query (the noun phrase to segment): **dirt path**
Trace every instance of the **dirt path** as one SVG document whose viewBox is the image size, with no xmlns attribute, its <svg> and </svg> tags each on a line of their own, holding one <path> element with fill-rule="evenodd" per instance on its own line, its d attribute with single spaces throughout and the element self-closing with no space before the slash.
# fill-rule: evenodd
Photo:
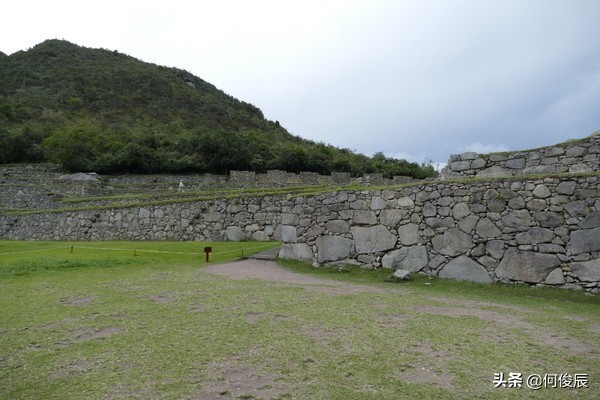
<svg viewBox="0 0 600 400">
<path fill-rule="evenodd" d="M 307 289 L 317 291 L 338 294 L 360 293 L 367 292 L 385 292 L 385 289 L 363 285 L 315 277 L 290 271 L 280 266 L 273 261 L 252 259 L 247 259 L 238 261 L 204 267 L 202 271 L 212 274 L 224 276 L 233 279 L 259 279 L 267 281 L 301 286 Z"/>
</svg>

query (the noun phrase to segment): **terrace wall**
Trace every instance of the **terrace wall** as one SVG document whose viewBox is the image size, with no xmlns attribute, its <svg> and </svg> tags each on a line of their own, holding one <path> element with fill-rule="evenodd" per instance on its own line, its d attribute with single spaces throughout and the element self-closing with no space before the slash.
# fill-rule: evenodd
<svg viewBox="0 0 600 400">
<path fill-rule="evenodd" d="M 65 240 L 246 240 L 283 240 L 280 257 L 304 260 L 320 264 L 349 263 L 374 268 L 406 269 L 439 276 L 481 282 L 503 281 L 556 286 L 598 292 L 600 277 L 600 177 L 595 174 L 572 174 L 541 179 L 519 178 L 470 182 L 436 182 L 389 190 L 338 191 L 306 197 L 277 196 L 171 204 L 148 207 L 126 207 L 107 210 L 19 215 L 0 215 L 0 239 Z"/>
<path fill-rule="evenodd" d="M 484 154 L 480 154 L 473 152 L 468 152 L 458 155 L 451 155 L 447 166 L 441 174 L 442 179 L 456 179 L 476 177 L 507 177 L 519 175 L 566 173 L 596 172 L 600 171 L 600 130 L 585 139 L 566 142 L 558 145 L 530 150 L 511 152 Z"/>
</svg>

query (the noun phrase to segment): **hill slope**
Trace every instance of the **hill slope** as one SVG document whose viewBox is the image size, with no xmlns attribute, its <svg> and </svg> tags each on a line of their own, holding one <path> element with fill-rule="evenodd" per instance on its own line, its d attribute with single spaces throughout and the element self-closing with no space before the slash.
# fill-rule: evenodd
<svg viewBox="0 0 600 400">
<path fill-rule="evenodd" d="M 355 174 L 380 171 L 388 175 L 408 175 L 419 178 L 429 175 L 434 171 L 405 161 L 388 159 L 380 154 L 372 158 L 328 145 L 308 141 L 291 135 L 276 122 L 268 121 L 257 107 L 231 97 L 207 82 L 183 70 L 146 63 L 115 51 L 85 48 L 60 40 L 48 40 L 28 50 L 0 57 L 0 163 L 23 162 L 50 160 L 61 163 L 66 169 L 103 172 L 177 172 L 188 171 L 222 173 L 232 169 L 251 170 L 282 169 L 293 172 L 302 170 L 318 172 L 345 171 Z"/>
</svg>

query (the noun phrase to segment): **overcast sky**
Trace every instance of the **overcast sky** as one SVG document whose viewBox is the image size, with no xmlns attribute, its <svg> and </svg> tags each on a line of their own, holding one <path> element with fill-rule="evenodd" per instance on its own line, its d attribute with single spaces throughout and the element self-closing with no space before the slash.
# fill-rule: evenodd
<svg viewBox="0 0 600 400">
<path fill-rule="evenodd" d="M 112 1 L 18 0 L 3 3 L 0 27 L 0 51 L 9 54 L 52 38 L 64 39 L 82 46 L 114 49 L 148 62 L 185 69 L 239 99 L 257 105 L 269 120 L 276 120 L 295 135 L 372 155 L 375 151 L 419 162 L 430 159 L 437 163 L 446 162 L 450 154 L 469 150 L 481 152 L 526 149 L 586 136 L 600 129 L 600 1 L 596 0 L 286 0 Z"/>
</svg>

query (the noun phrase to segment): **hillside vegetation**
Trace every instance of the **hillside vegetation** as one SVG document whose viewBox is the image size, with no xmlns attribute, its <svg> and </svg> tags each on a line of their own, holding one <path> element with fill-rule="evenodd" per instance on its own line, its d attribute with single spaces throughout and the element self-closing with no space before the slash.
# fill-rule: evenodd
<svg viewBox="0 0 600 400">
<path fill-rule="evenodd" d="M 28 50 L 0 57 L 0 163 L 54 161 L 71 170 L 105 173 L 130 172 L 147 173 L 170 172 L 198 172 L 225 173 L 230 170 L 252 170 L 260 172 L 270 169 L 282 169 L 290 172 L 309 171 L 327 174 L 333 171 L 350 172 L 355 175 L 372 172 L 382 172 L 385 176 L 404 175 L 420 178 L 435 175 L 434 168 L 385 157 L 382 153 L 369 157 L 322 143 L 316 143 L 291 135 L 278 122 L 268 121 L 257 107 L 229 96 L 211 84 L 183 70 L 154 65 L 114 51 L 84 48 L 62 40 L 48 40 Z"/>
</svg>

